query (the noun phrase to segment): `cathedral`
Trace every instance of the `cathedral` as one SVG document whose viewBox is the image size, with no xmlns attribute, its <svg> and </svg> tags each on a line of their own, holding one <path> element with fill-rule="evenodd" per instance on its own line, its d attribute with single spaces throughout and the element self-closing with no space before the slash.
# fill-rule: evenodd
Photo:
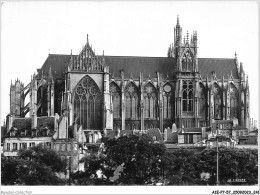
<svg viewBox="0 0 260 195">
<path fill-rule="evenodd" d="M 210 127 L 214 120 L 231 120 L 236 118 L 240 126 L 248 128 L 250 124 L 249 107 L 249 90 L 248 79 L 245 75 L 242 63 L 238 63 L 237 54 L 232 58 L 198 58 L 198 45 L 197 30 L 191 35 L 182 32 L 182 28 L 177 17 L 177 23 L 174 29 L 174 39 L 168 49 L 167 57 L 110 56 L 97 55 L 90 44 L 88 38 L 81 52 L 77 55 L 72 54 L 68 55 L 49 54 L 41 68 L 37 70 L 37 74 L 32 75 L 30 83 L 25 86 L 21 81 L 17 80 L 10 86 L 10 115 L 22 118 L 26 116 L 49 117 L 59 114 L 68 117 L 68 125 L 78 124 L 85 130 L 145 130 L 157 128 L 163 132 L 165 128 L 171 127 L 174 122 L 177 128 Z M 25 105 L 25 97 L 29 95 L 30 102 Z"/>
</svg>

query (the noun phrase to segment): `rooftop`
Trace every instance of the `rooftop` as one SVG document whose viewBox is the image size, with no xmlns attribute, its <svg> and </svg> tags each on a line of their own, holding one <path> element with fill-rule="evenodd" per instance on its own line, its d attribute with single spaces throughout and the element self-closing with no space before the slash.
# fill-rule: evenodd
<svg viewBox="0 0 260 195">
<path fill-rule="evenodd" d="M 37 117 L 37 127 L 35 133 L 31 132 L 33 131 L 31 128 L 32 118 L 16 118 L 13 120 L 12 127 L 10 131 L 15 131 L 15 133 L 11 136 L 14 137 L 22 137 L 41 136 L 52 136 L 54 133 L 54 123 L 55 118 L 53 117 Z M 5 136 L 6 137 L 10 137 L 10 133 L 8 131 Z M 48 134 L 46 134 L 47 132 L 48 129 Z"/>
<path fill-rule="evenodd" d="M 175 67 L 175 58 L 163 57 L 154 57 L 132 56 L 104 56 L 106 64 L 110 67 L 110 74 L 116 78 L 121 77 L 120 71 L 123 70 L 127 79 L 131 76 L 134 78 L 139 78 L 141 72 L 145 78 L 149 78 L 149 74 L 153 79 L 158 71 L 165 79 L 168 74 L 169 78 L 175 75 L 176 71 Z M 212 72 L 215 72 L 217 78 L 222 79 L 223 77 L 226 79 L 232 74 L 233 78 L 236 79 L 238 78 L 238 73 L 235 61 L 235 59 L 231 58 L 198 58 L 199 70 L 202 78 L 210 77 L 212 74 Z M 49 54 L 42 67 L 38 69 L 38 73 L 41 77 L 41 75 L 47 76 L 51 66 L 52 74 L 59 78 L 63 78 L 63 73 L 67 70 L 67 66 L 69 65 L 71 55 L 53 54 Z"/>
</svg>

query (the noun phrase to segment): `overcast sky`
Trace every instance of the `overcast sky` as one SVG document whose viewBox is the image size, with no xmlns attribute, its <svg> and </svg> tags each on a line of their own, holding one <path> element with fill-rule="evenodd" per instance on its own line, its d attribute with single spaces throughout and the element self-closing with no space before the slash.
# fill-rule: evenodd
<svg viewBox="0 0 260 195">
<path fill-rule="evenodd" d="M 95 50 L 100 55 L 104 49 L 105 55 L 126 56 L 147 56 L 166 57 L 168 45 L 174 41 L 174 31 L 177 15 L 179 15 L 181 25 L 185 34 L 187 30 L 191 33 L 194 29 L 198 32 L 198 58 L 233 58 L 236 50 L 239 62 L 243 62 L 246 75 L 249 75 L 251 107 L 251 117 L 258 118 L 258 48 L 258 9 L 256 1 L 216 1 L 212 2 L 202 1 L 194 2 L 182 1 L 143 1 L 139 2 L 135 1 L 124 2 L 114 1 L 108 2 L 98 1 L 86 2 L 82 1 L 74 2 L 55 2 L 7 2 L 2 4 L 1 11 L 1 125 L 4 119 L 9 112 L 9 93 L 11 80 L 18 78 L 26 85 L 30 82 L 31 75 L 42 66 L 49 53 L 54 54 L 70 54 L 70 49 L 76 55 L 86 41 L 86 35 L 89 34 L 90 42 Z"/>
</svg>

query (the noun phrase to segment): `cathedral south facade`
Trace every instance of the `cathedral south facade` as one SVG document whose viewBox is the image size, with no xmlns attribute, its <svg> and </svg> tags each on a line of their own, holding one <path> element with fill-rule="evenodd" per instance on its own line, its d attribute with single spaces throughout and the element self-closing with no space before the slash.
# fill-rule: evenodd
<svg viewBox="0 0 260 195">
<path fill-rule="evenodd" d="M 113 56 L 97 55 L 90 45 L 88 38 L 85 45 L 79 54 L 62 55 L 50 54 L 40 69 L 33 75 L 29 84 L 25 85 L 17 79 L 10 87 L 10 114 L 16 118 L 31 117 L 51 117 L 57 114 L 68 117 L 68 127 L 77 124 L 84 130 L 145 130 L 157 128 L 163 132 L 165 128 L 172 127 L 174 122 L 177 128 L 210 127 L 214 120 L 231 120 L 236 118 L 240 126 L 248 128 L 250 124 L 249 107 L 249 89 L 248 80 L 243 69 L 243 64 L 239 63 L 236 55 L 232 58 L 198 58 L 198 40 L 196 31 L 191 35 L 183 32 L 178 18 L 174 31 L 174 39 L 168 49 L 168 55 L 164 57 Z M 30 102 L 26 105 L 25 100 L 26 95 L 30 96 Z"/>
</svg>

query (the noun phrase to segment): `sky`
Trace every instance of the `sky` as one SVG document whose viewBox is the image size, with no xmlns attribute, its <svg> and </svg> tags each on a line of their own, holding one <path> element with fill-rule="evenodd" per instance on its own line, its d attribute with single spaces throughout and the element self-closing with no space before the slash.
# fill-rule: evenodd
<svg viewBox="0 0 260 195">
<path fill-rule="evenodd" d="M 142 1 L 107 1 L 56 1 L 50 2 L 16 1 L 12 2 L 4 2 L 1 6 L 1 125 L 10 108 L 9 93 L 11 82 L 18 78 L 26 85 L 30 82 L 31 76 L 37 69 L 41 67 L 49 54 L 70 54 L 71 49 L 73 54 L 78 54 L 86 40 L 88 33 L 90 42 L 97 53 L 101 55 L 104 49 L 105 55 L 124 56 L 145 56 L 166 57 L 169 44 L 174 41 L 174 29 L 178 14 L 183 33 L 197 31 L 198 36 L 198 58 L 234 58 L 234 53 L 237 53 L 238 61 L 243 63 L 244 69 L 249 78 L 250 90 L 250 96 L 251 118 L 258 119 L 258 99 L 259 95 L 258 64 L 258 6 L 257 1 Z"/>
</svg>

